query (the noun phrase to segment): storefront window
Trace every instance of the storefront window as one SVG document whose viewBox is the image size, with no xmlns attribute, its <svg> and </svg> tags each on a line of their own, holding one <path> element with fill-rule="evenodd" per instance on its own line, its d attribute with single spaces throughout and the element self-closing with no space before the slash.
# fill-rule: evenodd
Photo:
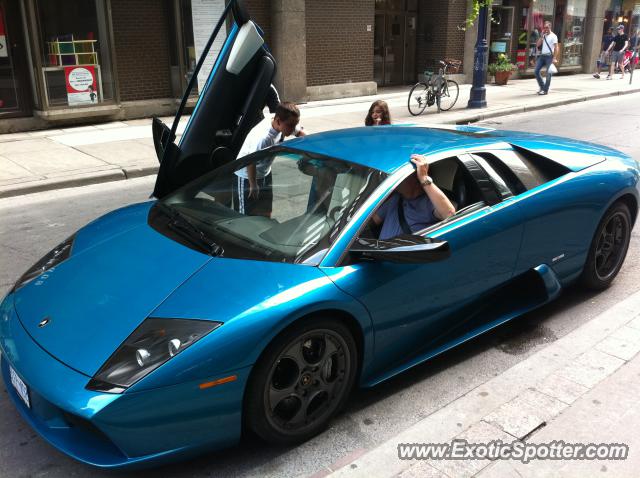
<svg viewBox="0 0 640 478">
<path fill-rule="evenodd" d="M 614 28 L 614 35 L 616 26 L 621 24 L 625 26 L 625 32 L 631 39 L 635 37 L 640 27 L 640 0 L 611 0 L 605 12 L 605 21 L 603 27 L 603 38 L 609 28 Z"/>
<path fill-rule="evenodd" d="M 37 0 L 40 34 L 42 45 L 42 76 L 44 81 L 48 106 L 66 106 L 73 107 L 99 104 L 114 98 L 114 81 L 111 64 L 105 0 Z"/>
<path fill-rule="evenodd" d="M 583 48 L 584 43 L 588 0 L 521 0 L 520 5 L 520 18 L 518 36 L 518 45 L 516 61 L 519 69 L 531 72 L 535 65 L 538 52 L 536 45 L 543 32 L 543 26 L 546 21 L 551 22 L 553 32 L 557 35 L 559 44 L 558 63 L 560 67 L 569 68 L 582 66 Z"/>
<path fill-rule="evenodd" d="M 559 38 L 559 42 L 562 43 L 562 66 L 572 66 L 581 65 L 584 40 L 585 21 L 587 6 L 587 0 L 568 0 L 566 10 L 566 14 L 564 24 L 564 30 L 562 38 Z"/>
<path fill-rule="evenodd" d="M 549 20 L 553 25 L 554 15 L 554 0 L 535 0 L 523 2 L 522 14 L 525 26 L 524 30 L 528 35 L 526 53 L 527 57 L 526 64 L 527 68 L 533 68 L 535 64 L 537 52 L 536 43 L 542 33 L 544 22 Z M 521 67 L 524 62 L 520 61 Z"/>
<path fill-rule="evenodd" d="M 13 112 L 19 108 L 18 82 L 16 76 L 16 70 L 10 49 L 12 39 L 9 38 L 9 32 L 7 26 L 7 9 L 4 1 L 0 1 L 0 113 Z"/>
</svg>

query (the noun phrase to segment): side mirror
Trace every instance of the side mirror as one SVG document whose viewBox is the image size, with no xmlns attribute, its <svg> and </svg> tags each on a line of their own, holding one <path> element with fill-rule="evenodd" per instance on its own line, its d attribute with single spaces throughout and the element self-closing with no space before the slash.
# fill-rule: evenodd
<svg viewBox="0 0 640 478">
<path fill-rule="evenodd" d="M 158 160 L 161 164 L 168 144 L 172 142 L 174 138 L 171 137 L 171 131 L 168 126 L 161 121 L 158 117 L 154 117 L 152 121 L 152 128 L 153 140 L 156 153 Z"/>
<path fill-rule="evenodd" d="M 414 235 L 402 235 L 386 240 L 381 240 L 362 238 L 358 238 L 350 249 L 350 253 L 355 259 L 366 260 L 383 261 L 399 263 L 425 263 L 439 261 L 450 257 L 450 248 L 448 242 Z"/>
</svg>

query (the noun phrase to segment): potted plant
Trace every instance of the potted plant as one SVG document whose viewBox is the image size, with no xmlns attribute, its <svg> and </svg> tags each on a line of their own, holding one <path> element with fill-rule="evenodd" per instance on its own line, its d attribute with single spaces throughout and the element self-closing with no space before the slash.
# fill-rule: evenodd
<svg viewBox="0 0 640 478">
<path fill-rule="evenodd" d="M 503 85 L 507 84 L 508 80 L 511 75 L 512 71 L 515 69 L 515 65 L 512 63 L 510 61 L 504 53 L 500 53 L 497 58 L 496 62 L 488 64 L 488 72 L 495 77 L 495 84 L 499 85 Z"/>
</svg>

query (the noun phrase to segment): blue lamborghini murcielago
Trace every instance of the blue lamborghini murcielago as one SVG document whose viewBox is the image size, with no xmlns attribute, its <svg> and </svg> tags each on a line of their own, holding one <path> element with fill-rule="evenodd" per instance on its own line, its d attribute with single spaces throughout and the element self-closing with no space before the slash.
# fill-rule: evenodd
<svg viewBox="0 0 640 478">
<path fill-rule="evenodd" d="M 212 41 L 229 19 L 231 28 L 182 138 L 175 143 L 177 119 L 172 129 L 154 120 L 154 141 L 161 164 L 152 200 L 113 211 L 85 226 L 47 254 L 19 279 L 0 306 L 0 344 L 3 376 L 9 395 L 26 421 L 54 447 L 84 463 L 109 468 L 156 464 L 235 444 L 246 429 L 274 444 L 298 443 L 321 432 L 340 409 L 354 386 L 370 387 L 551 300 L 572 282 L 600 290 L 613 282 L 623 263 L 638 210 L 640 166 L 634 159 L 607 147 L 562 138 L 471 127 L 431 128 L 400 126 L 350 129 L 310 135 L 237 159 L 238 152 L 249 130 L 259 121 L 277 67 L 260 31 L 237 1 L 230 1 L 212 35 Z M 414 169 L 408 160 L 412 152 L 427 155 L 430 175 L 457 208 L 455 215 L 414 233 L 380 241 L 371 216 Z M 234 171 L 267 158 L 272 160 L 273 213 L 270 217 L 239 214 L 232 201 Z"/>
</svg>

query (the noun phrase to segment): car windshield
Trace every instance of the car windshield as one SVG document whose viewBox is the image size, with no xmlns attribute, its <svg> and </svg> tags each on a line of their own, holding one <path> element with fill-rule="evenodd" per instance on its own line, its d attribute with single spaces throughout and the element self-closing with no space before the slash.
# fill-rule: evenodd
<svg viewBox="0 0 640 478">
<path fill-rule="evenodd" d="M 187 245 L 204 244 L 211 247 L 199 247 L 210 253 L 227 257 L 317 265 L 345 225 L 371 193 L 386 176 L 383 172 L 345 161 L 309 154 L 280 147 L 258 152 L 228 164 L 187 185 L 159 201 L 154 209 L 156 218 L 163 217 L 164 221 L 157 219 L 149 221 L 155 228 L 175 238 L 177 228 L 171 225 L 178 218 L 189 227 L 181 227 L 179 232 L 198 236 Z M 249 196 L 250 183 L 246 176 L 251 166 L 256 166 L 257 186 Z"/>
</svg>

